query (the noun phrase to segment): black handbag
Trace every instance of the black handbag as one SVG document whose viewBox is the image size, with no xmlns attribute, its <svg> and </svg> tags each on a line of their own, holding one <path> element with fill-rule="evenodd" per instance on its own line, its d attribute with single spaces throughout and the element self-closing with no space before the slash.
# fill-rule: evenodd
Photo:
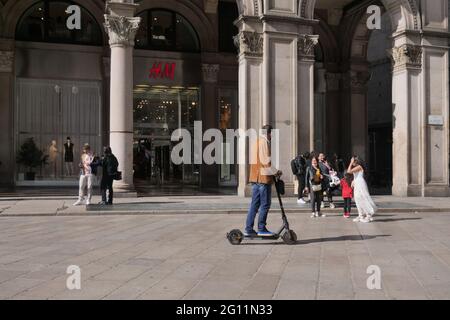
<svg viewBox="0 0 450 320">
<path fill-rule="evenodd" d="M 118 180 L 116 181 L 122 180 L 122 173 L 121 171 L 117 171 L 113 176 L 113 180 Z"/>
</svg>

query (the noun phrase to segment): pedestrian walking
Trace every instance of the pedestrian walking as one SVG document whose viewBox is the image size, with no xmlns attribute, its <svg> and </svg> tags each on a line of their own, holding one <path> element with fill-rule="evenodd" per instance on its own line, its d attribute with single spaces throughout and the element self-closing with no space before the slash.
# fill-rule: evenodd
<svg viewBox="0 0 450 320">
<path fill-rule="evenodd" d="M 297 190 L 298 194 L 298 198 L 297 203 L 300 204 L 306 204 L 305 200 L 303 198 L 304 192 L 305 186 L 306 188 L 305 182 L 305 178 L 307 167 L 307 160 L 310 156 L 309 152 L 305 152 L 303 155 L 299 155 L 291 161 L 291 166 L 292 172 L 296 177 L 298 182 L 298 186 Z"/>
<path fill-rule="evenodd" d="M 258 138 L 256 142 L 252 147 L 252 162 L 250 165 L 250 172 L 249 181 L 252 185 L 252 198 L 246 221 L 244 236 L 273 236 L 273 233 L 266 228 L 268 212 L 271 206 L 271 195 L 272 185 L 274 182 L 273 175 L 281 175 L 281 171 L 272 168 L 270 148 L 271 136 L 273 128 L 269 125 L 264 125 L 262 134 Z M 258 228 L 258 232 L 255 232 L 254 227 L 254 223 L 256 215 L 259 211 Z"/>
<path fill-rule="evenodd" d="M 105 205 L 113 205 L 113 182 L 118 172 L 118 168 L 119 164 L 117 159 L 112 152 L 111 147 L 104 147 L 104 154 L 101 163 L 103 170 L 103 172 L 100 186 L 101 188 L 102 201 L 98 204 Z"/>
<path fill-rule="evenodd" d="M 324 217 L 327 215 L 323 214 L 321 215 L 321 205 L 323 194 L 322 188 L 323 184 L 322 184 L 324 177 L 321 171 L 319 164 L 318 158 L 314 157 L 311 161 L 311 166 L 307 170 L 305 178 L 305 183 L 310 189 L 312 214 L 311 215 L 312 218 L 320 216 Z M 308 187 L 304 190 L 307 191 Z"/>
<path fill-rule="evenodd" d="M 373 221 L 373 215 L 377 212 L 377 207 L 373 201 L 369 193 L 368 188 L 366 181 L 364 177 L 365 171 L 365 166 L 363 161 L 358 157 L 353 157 L 348 167 L 347 172 L 354 175 L 353 185 L 354 195 L 355 202 L 358 210 L 358 217 L 353 221 L 358 222 L 368 223 Z"/>
<path fill-rule="evenodd" d="M 80 161 L 79 166 L 80 170 L 79 185 L 79 193 L 78 200 L 72 205 L 76 206 L 84 204 L 88 206 L 91 202 L 92 196 L 92 189 L 95 182 L 95 175 L 93 174 L 91 165 L 94 160 L 94 156 L 91 151 L 90 145 L 86 143 L 83 147 Z"/>
<path fill-rule="evenodd" d="M 353 195 L 352 183 L 353 181 L 353 175 L 349 173 L 346 173 L 344 177 L 343 179 L 342 177 L 340 184 L 342 192 L 342 196 L 344 201 L 344 215 L 342 215 L 346 218 L 350 218 L 351 214 L 351 207 Z"/>
</svg>

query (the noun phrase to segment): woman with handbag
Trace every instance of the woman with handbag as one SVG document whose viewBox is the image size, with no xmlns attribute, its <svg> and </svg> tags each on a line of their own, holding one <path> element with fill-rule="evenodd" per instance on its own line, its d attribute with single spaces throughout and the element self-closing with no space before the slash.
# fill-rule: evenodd
<svg viewBox="0 0 450 320">
<path fill-rule="evenodd" d="M 99 204 L 106 205 L 113 205 L 113 181 L 118 179 L 118 177 L 120 174 L 117 169 L 119 164 L 117 159 L 112 152 L 111 147 L 104 147 L 104 155 L 102 161 L 103 172 L 101 182 L 101 188 L 102 200 Z M 107 190 L 108 192 L 108 198 L 107 195 Z"/>
<path fill-rule="evenodd" d="M 317 157 L 313 157 L 311 161 L 311 166 L 307 170 L 305 180 L 306 185 L 310 186 L 311 194 L 311 202 L 312 212 L 311 217 L 313 218 L 321 216 L 324 217 L 327 215 L 320 213 L 323 194 L 322 188 L 322 184 L 324 177 L 320 168 L 319 163 Z M 309 190 L 306 186 L 305 191 Z"/>
</svg>

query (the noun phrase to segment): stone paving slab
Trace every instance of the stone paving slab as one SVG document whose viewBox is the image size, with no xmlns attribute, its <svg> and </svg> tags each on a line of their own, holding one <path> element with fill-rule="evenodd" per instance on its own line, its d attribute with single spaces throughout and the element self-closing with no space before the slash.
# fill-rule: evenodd
<svg viewBox="0 0 450 320">
<path fill-rule="evenodd" d="M 378 214 L 372 224 L 359 224 L 335 215 L 313 220 L 306 215 L 289 215 L 289 222 L 300 238 L 296 245 L 288 246 L 281 241 L 270 240 L 254 242 L 245 241 L 239 246 L 231 246 L 225 238 L 226 231 L 243 226 L 244 216 L 216 214 L 141 215 L 129 216 L 0 217 L 0 299 L 346 299 L 450 299 L 450 212 Z M 81 290 L 68 290 L 66 286 L 68 265 L 78 265 L 81 269 Z M 366 283 L 369 276 L 366 269 L 373 264 L 381 269 L 381 290 L 369 290 Z M 279 226 L 280 221 L 278 214 L 269 214 L 269 227 Z"/>
<path fill-rule="evenodd" d="M 72 206 L 77 197 L 70 198 L 48 199 L 44 197 L 40 199 L 28 199 L 13 201 L 7 199 L 0 199 L 0 216 L 76 216 L 99 215 L 139 215 L 172 214 L 218 214 L 246 214 L 251 199 L 234 196 L 204 196 L 192 197 L 186 196 L 170 197 L 117 198 L 113 206 L 102 206 L 97 204 L 100 200 L 99 196 L 94 196 L 90 206 Z M 379 213 L 422 212 L 450 212 L 450 198 L 405 198 L 389 196 L 374 196 L 374 200 L 379 208 Z M 287 213 L 306 213 L 310 211 L 309 205 L 298 205 L 295 198 L 283 198 L 283 204 Z M 336 209 L 324 208 L 324 213 L 338 213 L 342 211 L 343 202 L 339 196 L 335 198 Z M 278 200 L 274 197 L 271 211 L 276 212 L 280 211 Z"/>
</svg>

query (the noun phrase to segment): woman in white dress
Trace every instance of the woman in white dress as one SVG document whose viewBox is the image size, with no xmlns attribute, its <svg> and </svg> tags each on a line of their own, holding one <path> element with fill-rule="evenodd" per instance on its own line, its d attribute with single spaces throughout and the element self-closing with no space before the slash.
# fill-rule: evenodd
<svg viewBox="0 0 450 320">
<path fill-rule="evenodd" d="M 359 214 L 357 218 L 352 221 L 359 222 L 368 223 L 373 221 L 373 215 L 377 212 L 377 207 L 373 201 L 369 193 L 368 189 L 367 184 L 364 177 L 364 168 L 361 160 L 357 157 L 353 157 L 349 166 L 347 172 L 354 175 L 354 179 L 352 183 L 354 190 L 354 198 L 357 208 Z"/>
</svg>

